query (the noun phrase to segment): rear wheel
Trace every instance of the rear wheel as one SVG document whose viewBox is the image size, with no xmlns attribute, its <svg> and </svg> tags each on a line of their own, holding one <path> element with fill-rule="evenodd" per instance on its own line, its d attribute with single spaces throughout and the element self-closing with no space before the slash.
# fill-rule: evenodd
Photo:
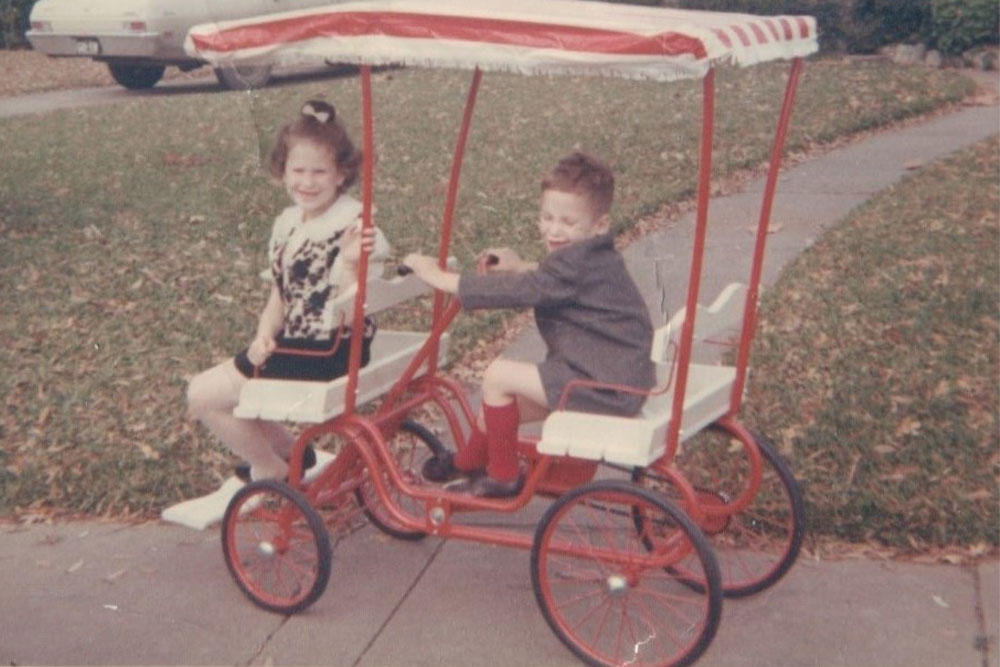
<svg viewBox="0 0 1000 667">
<path fill-rule="evenodd" d="M 694 486 L 700 507 L 700 527 L 711 543 L 721 571 L 723 592 L 727 597 L 738 598 L 756 593 L 774 584 L 791 568 L 799 553 L 805 530 L 805 510 L 801 492 L 788 466 L 769 443 L 759 436 L 748 434 L 749 442 L 717 425 L 688 442 L 674 464 Z M 658 461 L 645 470 L 635 470 L 633 481 L 663 494 L 684 508 L 688 503 L 663 473 L 662 464 Z M 732 507 L 752 483 L 755 459 L 760 461 L 760 482 L 748 505 L 738 510 Z M 691 574 L 691 585 L 700 586 L 698 577 Z M 678 573 L 684 573 L 685 563 L 678 563 Z M 637 515 L 637 526 L 642 521 Z"/>
<path fill-rule="evenodd" d="M 225 561 L 237 585 L 257 605 L 268 610 L 285 614 L 296 613 L 310 606 L 325 591 L 331 571 L 332 550 L 328 534 L 321 518 L 302 495 L 284 483 L 272 480 L 263 480 L 246 485 L 230 501 L 223 520 L 222 544 Z"/>
<path fill-rule="evenodd" d="M 434 456 L 442 456 L 447 450 L 434 433 L 419 423 L 411 420 L 403 422 L 395 435 L 388 443 L 389 451 L 395 458 L 396 469 L 405 482 L 413 486 L 425 484 L 421 471 L 425 461 Z M 403 526 L 393 518 L 379 498 L 369 472 L 365 470 L 365 479 L 355 492 L 357 501 L 372 524 L 394 538 L 413 541 L 423 539 L 427 534 L 422 531 L 413 531 Z M 389 480 L 388 471 L 382 474 L 394 503 L 411 515 L 422 515 L 424 511 L 422 503 L 405 494 Z"/>
<path fill-rule="evenodd" d="M 552 630 L 571 651 L 587 663 L 598 665 L 659 665 L 692 664 L 712 642 L 720 620 L 722 599 L 718 568 L 707 541 L 691 520 L 671 503 L 657 493 L 620 480 L 605 480 L 584 485 L 568 492 L 553 503 L 538 525 L 531 554 L 532 585 L 539 605 Z M 672 573 L 670 565 L 683 559 L 707 585 L 697 590 Z M 632 517 L 637 510 L 646 518 L 639 532 Z"/>
<path fill-rule="evenodd" d="M 219 83 L 230 90 L 250 90 L 264 87 L 270 79 L 272 69 L 271 65 L 242 65 L 240 66 L 227 66 L 214 68 L 214 72 Z"/>
<path fill-rule="evenodd" d="M 112 77 L 117 83 L 130 90 L 150 89 L 157 84 L 161 79 L 165 71 L 165 66 L 159 65 L 140 65 L 117 63 L 108 63 L 108 67 Z"/>
</svg>

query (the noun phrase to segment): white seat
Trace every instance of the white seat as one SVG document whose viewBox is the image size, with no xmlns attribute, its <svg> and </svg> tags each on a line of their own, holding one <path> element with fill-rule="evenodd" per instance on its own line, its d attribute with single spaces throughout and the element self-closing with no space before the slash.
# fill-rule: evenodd
<svg viewBox="0 0 1000 667">
<path fill-rule="evenodd" d="M 346 375 L 328 382 L 274 379 L 251 379 L 244 386 L 233 414 L 240 418 L 311 423 L 322 423 L 343 413 L 348 379 Z M 359 371 L 355 405 L 359 406 L 384 394 L 391 388 L 430 336 L 425 333 L 385 330 L 379 329 L 372 343 L 369 363 Z M 365 312 L 371 314 L 429 292 L 429 288 L 413 274 L 388 280 L 376 276 L 367 281 Z M 350 323 L 353 316 L 354 289 L 338 297 L 335 307 L 335 317 Z M 441 336 L 438 359 L 441 364 L 445 362 L 449 335 Z M 449 266 L 454 266 L 454 260 L 449 260 Z"/>
<path fill-rule="evenodd" d="M 669 323 L 655 332 L 651 356 L 656 364 L 658 385 L 662 387 L 670 380 L 668 391 L 648 397 L 639 416 L 621 417 L 562 410 L 551 413 L 544 422 L 537 451 L 544 454 L 610 462 L 630 466 L 646 466 L 662 456 L 666 450 L 667 429 L 671 421 L 674 396 L 674 383 L 669 376 L 673 369 L 669 357 L 679 338 L 684 316 L 683 309 L 672 317 Z M 684 441 L 729 411 L 732 387 L 736 376 L 735 367 L 690 363 L 688 373 L 679 441 Z M 747 287 L 737 284 L 728 285 L 709 308 L 699 306 L 695 322 L 695 341 L 702 342 L 710 340 L 740 324 Z"/>
</svg>

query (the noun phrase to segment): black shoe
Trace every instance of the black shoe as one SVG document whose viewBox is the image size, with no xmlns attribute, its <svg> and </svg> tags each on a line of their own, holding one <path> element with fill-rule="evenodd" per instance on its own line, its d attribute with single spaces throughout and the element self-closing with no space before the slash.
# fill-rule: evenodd
<svg viewBox="0 0 1000 667">
<path fill-rule="evenodd" d="M 484 473 L 483 469 L 479 469 L 468 471 L 457 468 L 454 464 L 454 456 L 452 452 L 448 451 L 443 454 L 444 455 L 431 457 L 424 462 L 421 471 L 423 478 L 428 481 L 435 483 L 441 483 L 453 481 L 458 479 L 478 476 Z"/>
<path fill-rule="evenodd" d="M 242 462 L 234 465 L 234 475 L 239 479 L 245 483 L 251 482 L 251 465 L 247 462 Z M 311 445 L 307 445 L 303 453 L 302 466 L 303 472 L 315 466 L 317 462 L 317 458 L 314 449 Z"/>
<path fill-rule="evenodd" d="M 521 492 L 524 482 L 524 476 L 520 475 L 512 481 L 499 481 L 485 475 L 460 481 L 448 485 L 444 488 L 450 492 L 489 498 L 507 498 L 516 496 Z"/>
</svg>

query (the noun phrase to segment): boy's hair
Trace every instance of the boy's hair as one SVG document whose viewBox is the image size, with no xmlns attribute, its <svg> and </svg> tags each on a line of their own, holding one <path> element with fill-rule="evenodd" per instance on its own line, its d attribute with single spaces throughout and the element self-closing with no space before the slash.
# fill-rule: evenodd
<svg viewBox="0 0 1000 667">
<path fill-rule="evenodd" d="M 362 160 L 362 153 L 355 146 L 337 117 L 335 108 L 329 103 L 319 100 L 309 100 L 302 108 L 298 117 L 280 129 L 274 146 L 270 155 L 269 168 L 270 174 L 279 180 L 283 177 L 289 151 L 295 140 L 307 140 L 329 149 L 339 172 L 343 175 L 344 179 L 339 189 L 342 193 L 352 186 L 357 179 Z"/>
<path fill-rule="evenodd" d="M 598 159 L 577 150 L 559 161 L 556 166 L 545 175 L 541 182 L 541 191 L 554 190 L 581 195 L 588 199 L 594 215 L 598 218 L 610 212 L 614 194 L 614 177 L 609 167 Z"/>
</svg>

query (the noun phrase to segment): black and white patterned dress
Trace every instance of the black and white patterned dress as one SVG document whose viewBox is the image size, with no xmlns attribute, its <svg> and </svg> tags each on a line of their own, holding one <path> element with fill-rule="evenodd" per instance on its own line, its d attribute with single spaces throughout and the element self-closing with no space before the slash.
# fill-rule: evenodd
<svg viewBox="0 0 1000 667">
<path fill-rule="evenodd" d="M 273 354 L 259 370 L 259 376 L 267 377 L 327 380 L 345 374 L 351 329 L 334 318 L 333 307 L 343 272 L 343 262 L 340 256 L 342 238 L 345 230 L 360 223 L 362 204 L 349 195 L 341 195 L 327 211 L 319 217 L 304 221 L 302 209 L 297 206 L 288 207 L 275 219 L 268 247 L 272 275 L 281 297 L 284 308 L 284 326 L 277 342 L 280 347 L 314 350 L 329 350 L 339 337 L 340 341 L 335 354 L 328 358 L 312 358 L 293 355 Z M 376 229 L 375 245 L 370 258 L 369 275 L 380 275 L 382 268 L 382 260 L 389 254 L 389 245 L 381 231 Z M 372 318 L 366 318 L 363 336 L 363 363 L 367 362 L 368 350 L 376 328 Z M 237 367 L 249 378 L 256 373 L 243 351 L 236 359 Z"/>
</svg>

